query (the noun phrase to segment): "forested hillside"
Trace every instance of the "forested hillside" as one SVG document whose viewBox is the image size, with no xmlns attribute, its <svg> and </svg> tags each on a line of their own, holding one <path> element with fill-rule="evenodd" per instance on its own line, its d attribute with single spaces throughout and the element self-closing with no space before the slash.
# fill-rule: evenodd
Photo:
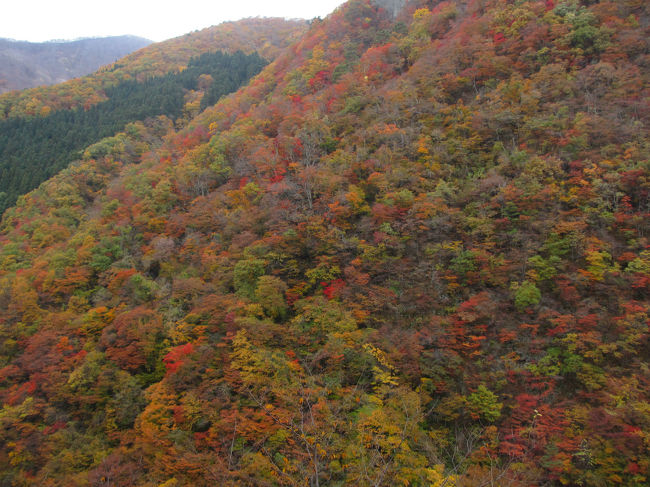
<svg viewBox="0 0 650 487">
<path fill-rule="evenodd" d="M 124 131 L 87 148 L 80 159 L 4 212 L 0 236 L 0 485 L 41 486 L 511 486 L 645 486 L 650 476 L 650 392 L 648 294 L 650 289 L 649 4 L 640 0 L 589 1 L 413 0 L 394 14 L 368 0 L 351 0 L 321 22 L 317 21 L 245 87 L 204 110 L 180 129 L 165 115 L 128 125 Z"/>
<path fill-rule="evenodd" d="M 73 78 L 90 74 L 103 66 L 114 62 L 132 52 L 151 44 L 149 40 L 133 36 L 115 36 L 113 37 L 81 39 L 70 41 L 35 43 L 5 39 L 0 39 L 0 93 L 46 85 L 60 83 Z"/>
</svg>

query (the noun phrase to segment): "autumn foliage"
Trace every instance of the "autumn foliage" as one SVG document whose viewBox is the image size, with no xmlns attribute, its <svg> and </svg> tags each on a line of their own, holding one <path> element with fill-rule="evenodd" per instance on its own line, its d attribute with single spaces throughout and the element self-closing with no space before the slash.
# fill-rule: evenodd
<svg viewBox="0 0 650 487">
<path fill-rule="evenodd" d="M 648 67 L 650 8 L 643 1 L 513 1 L 491 0 L 411 1 L 395 18 L 369 0 L 351 0 L 322 21 L 317 20 L 250 83 L 177 129 L 165 116 L 135 123 L 23 198 L 4 215 L 0 228 L 0 478 L 2 485 L 237 486 L 242 485 L 469 486 L 644 486 L 650 479 L 649 343 L 650 223 Z"/>
</svg>

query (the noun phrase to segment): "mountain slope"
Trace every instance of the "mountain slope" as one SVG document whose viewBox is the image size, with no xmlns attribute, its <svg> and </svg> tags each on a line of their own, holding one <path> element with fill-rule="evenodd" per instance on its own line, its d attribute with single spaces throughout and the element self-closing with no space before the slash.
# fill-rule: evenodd
<svg viewBox="0 0 650 487">
<path fill-rule="evenodd" d="M 102 66 L 113 62 L 139 49 L 151 44 L 151 41 L 133 36 L 114 36 L 116 37 L 82 39 L 73 41 L 34 43 L 0 39 L 0 93 L 35 87 L 41 85 L 51 85 L 94 72 Z"/>
<path fill-rule="evenodd" d="M 25 197 L 4 215 L 0 239 L 1 467 L 4 484 L 51 485 L 386 485 L 440 486 L 645 485 L 648 477 L 649 305 L 650 262 L 647 237 L 650 208 L 648 132 L 648 7 L 642 2 L 410 2 L 395 16 L 367 1 L 354 0 L 319 22 L 244 88 L 209 108 L 179 131 L 164 118 L 130 125 L 125 132 L 87 149 L 82 160 Z"/>
</svg>

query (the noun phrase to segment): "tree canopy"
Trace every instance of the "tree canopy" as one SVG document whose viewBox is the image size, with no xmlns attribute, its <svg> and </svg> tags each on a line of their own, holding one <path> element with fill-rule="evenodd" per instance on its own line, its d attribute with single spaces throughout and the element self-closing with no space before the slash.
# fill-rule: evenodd
<svg viewBox="0 0 650 487">
<path fill-rule="evenodd" d="M 645 486 L 650 474 L 649 348 L 650 222 L 648 69 L 650 5 L 645 1 L 491 0 L 410 1 L 396 16 L 368 0 L 351 0 L 322 21 L 317 21 L 244 87 L 202 110 L 198 97 L 180 126 L 164 115 L 128 124 L 122 131 L 85 148 L 81 158 L 7 209 L 0 225 L 0 483 L 5 485 L 126 486 L 482 486 Z"/>
</svg>

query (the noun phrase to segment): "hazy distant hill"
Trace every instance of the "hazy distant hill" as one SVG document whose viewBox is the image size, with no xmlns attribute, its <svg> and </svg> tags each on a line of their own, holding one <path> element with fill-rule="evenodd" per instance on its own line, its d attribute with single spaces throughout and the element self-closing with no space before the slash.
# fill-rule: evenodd
<svg viewBox="0 0 650 487">
<path fill-rule="evenodd" d="M 117 36 L 113 37 L 84 39 L 73 41 L 35 43 L 5 39 L 0 39 L 0 93 L 8 91 L 58 83 L 93 72 L 103 65 L 111 63 L 128 54 L 150 44 L 149 40 L 133 36 Z"/>
</svg>

